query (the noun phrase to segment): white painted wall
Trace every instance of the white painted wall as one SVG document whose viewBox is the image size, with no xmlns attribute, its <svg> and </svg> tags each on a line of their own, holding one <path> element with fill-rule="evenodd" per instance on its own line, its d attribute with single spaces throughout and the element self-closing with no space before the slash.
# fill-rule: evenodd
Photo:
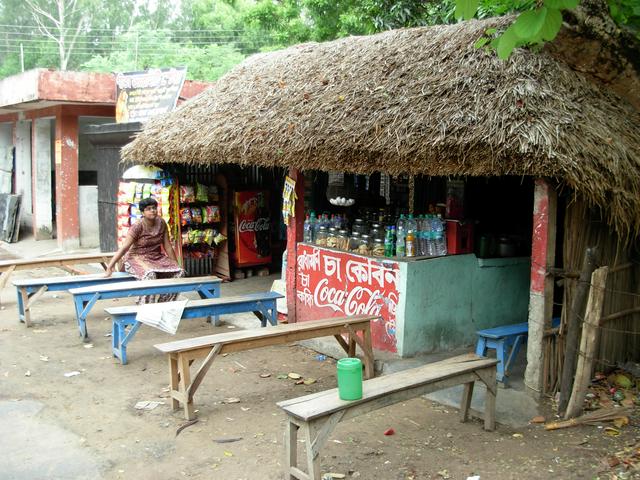
<svg viewBox="0 0 640 480">
<path fill-rule="evenodd" d="M 48 239 L 53 238 L 52 186 L 51 177 L 52 151 L 52 143 L 51 134 L 53 119 L 36 119 L 34 122 L 34 129 L 33 133 L 35 150 L 34 167 L 33 175 L 34 179 L 35 191 L 33 196 L 35 217 L 35 236 L 36 240 Z"/>
<path fill-rule="evenodd" d="M 15 140 L 16 155 L 15 172 L 15 193 L 21 194 L 21 228 L 30 228 L 33 226 L 32 189 L 32 176 L 31 178 L 32 166 L 31 133 L 31 121 L 20 121 L 16 123 Z"/>
<path fill-rule="evenodd" d="M 13 142 L 13 123 L 0 123 L 0 193 L 4 193 L 8 194 L 12 193 L 13 167 L 13 156 L 12 152 Z"/>
<path fill-rule="evenodd" d="M 79 186 L 79 218 L 80 240 L 80 246 L 84 248 L 90 248 L 99 247 L 99 233 L 98 210 L 98 190 L 97 186 Z"/>
</svg>

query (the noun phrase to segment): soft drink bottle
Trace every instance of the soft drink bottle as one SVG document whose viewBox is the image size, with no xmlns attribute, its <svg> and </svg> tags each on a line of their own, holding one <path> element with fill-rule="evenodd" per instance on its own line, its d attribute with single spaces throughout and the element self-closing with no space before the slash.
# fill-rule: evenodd
<svg viewBox="0 0 640 480">
<path fill-rule="evenodd" d="M 384 245 L 385 249 L 385 257 L 394 257 L 394 236 L 395 227 L 391 227 L 387 226 L 386 228 Z"/>
</svg>

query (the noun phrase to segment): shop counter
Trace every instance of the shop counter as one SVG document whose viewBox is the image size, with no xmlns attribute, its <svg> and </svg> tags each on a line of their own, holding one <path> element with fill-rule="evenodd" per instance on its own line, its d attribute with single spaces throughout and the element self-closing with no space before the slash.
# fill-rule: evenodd
<svg viewBox="0 0 640 480">
<path fill-rule="evenodd" d="M 454 255 L 439 257 L 372 257 L 299 242 L 297 250 L 296 306 L 298 322 L 356 314 L 379 315 L 382 319 L 372 324 L 373 349 L 393 353 L 405 357 L 421 353 L 443 351 L 475 344 L 477 330 L 526 321 L 529 299 L 530 258 L 526 257 L 479 259 L 474 254 Z"/>
</svg>

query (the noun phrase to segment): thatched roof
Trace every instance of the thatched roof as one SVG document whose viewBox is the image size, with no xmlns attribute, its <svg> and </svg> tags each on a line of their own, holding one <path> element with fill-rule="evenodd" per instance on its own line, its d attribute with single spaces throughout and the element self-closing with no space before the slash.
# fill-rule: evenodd
<svg viewBox="0 0 640 480">
<path fill-rule="evenodd" d="M 306 44 L 248 58 L 209 89 L 174 112 L 150 122 L 136 140 L 124 149 L 124 159 L 137 162 L 231 163 L 367 173 L 377 171 L 438 176 L 459 175 L 483 176 L 522 175 L 557 177 L 592 203 L 605 207 L 619 233 L 637 233 L 640 225 L 640 114 L 625 101 L 589 81 L 545 53 L 517 49 L 507 62 L 499 60 L 494 53 L 475 49 L 473 44 L 489 26 L 503 27 L 509 19 L 501 18 L 450 25 L 390 31 L 371 36 L 347 38 L 322 44 Z"/>
</svg>

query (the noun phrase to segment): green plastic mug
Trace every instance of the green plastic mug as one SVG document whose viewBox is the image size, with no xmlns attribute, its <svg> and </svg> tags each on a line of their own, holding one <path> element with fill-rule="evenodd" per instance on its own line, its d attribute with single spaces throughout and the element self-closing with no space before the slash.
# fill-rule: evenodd
<svg viewBox="0 0 640 480">
<path fill-rule="evenodd" d="M 343 400 L 357 400 L 362 398 L 362 363 L 360 359 L 356 358 L 344 358 L 337 361 L 337 377 L 339 398 Z"/>
</svg>

